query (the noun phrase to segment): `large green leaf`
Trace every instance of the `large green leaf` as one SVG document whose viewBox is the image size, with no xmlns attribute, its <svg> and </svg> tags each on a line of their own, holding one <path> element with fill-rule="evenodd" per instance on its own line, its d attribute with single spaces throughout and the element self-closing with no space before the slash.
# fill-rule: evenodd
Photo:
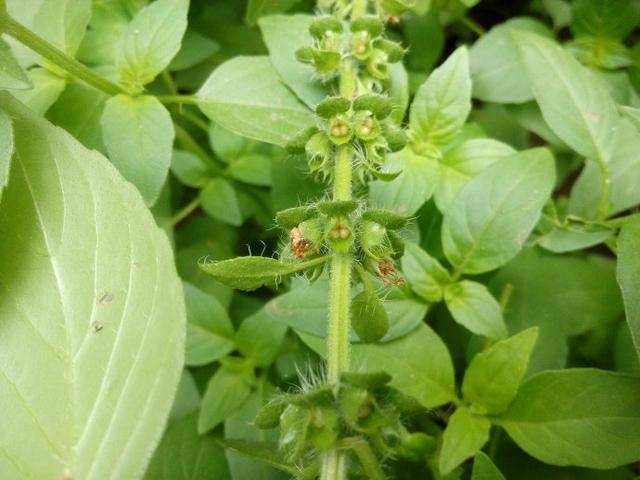
<svg viewBox="0 0 640 480">
<path fill-rule="evenodd" d="M 392 154 L 388 158 L 387 167 L 390 172 L 401 172 L 394 180 L 387 182 L 378 180 L 370 183 L 370 198 L 373 205 L 377 207 L 387 208 L 408 216 L 415 214 L 426 201 L 432 196 L 437 184 L 439 172 L 437 161 L 433 158 L 416 154 L 411 148 L 407 147 L 400 151 Z"/>
<path fill-rule="evenodd" d="M 121 43 L 116 60 L 122 82 L 134 89 L 140 89 L 155 78 L 171 61 L 180 49 L 181 41 L 187 26 L 187 15 L 189 7 L 189 0 L 156 0 L 140 10 L 126 27 L 122 35 Z"/>
<path fill-rule="evenodd" d="M 564 142 L 581 155 L 604 165 L 610 162 L 612 150 L 612 132 L 619 118 L 615 104 L 605 87 L 598 81 L 596 77 L 583 67 L 567 52 L 556 43 L 537 35 L 520 31 L 516 35 L 520 52 L 522 56 L 535 98 L 540 106 L 544 119 L 552 129 Z"/>
<path fill-rule="evenodd" d="M 101 119 L 103 139 L 109 153 L 110 159 L 124 177 L 137 186 L 149 206 L 154 204 L 166 179 L 171 162 L 174 127 L 169 113 L 161 103 L 153 96 L 144 96 L 132 97 L 125 95 L 118 95 L 107 100 Z"/>
<path fill-rule="evenodd" d="M 492 139 L 474 138 L 466 141 L 444 153 L 439 169 L 440 175 L 434 195 L 435 202 L 441 212 L 445 212 L 450 208 L 459 192 L 469 180 L 500 159 L 515 153 L 514 149 L 506 144 Z"/>
<path fill-rule="evenodd" d="M 9 176 L 11 164 L 11 160 L 14 150 L 13 127 L 13 123 L 10 116 L 0 109 L 0 202 L 2 198 L 2 193 L 9 180 Z"/>
<path fill-rule="evenodd" d="M 255 24 L 261 17 L 272 14 L 286 11 L 300 0 L 249 0 L 248 2 L 246 14 L 246 21 L 251 25 Z"/>
<path fill-rule="evenodd" d="M 184 283 L 188 322 L 186 342 L 185 363 L 191 366 L 203 365 L 215 361 L 231 352 L 234 348 L 233 338 L 234 334 L 232 323 L 223 306 L 217 301 L 215 297 L 202 291 L 190 284 Z"/>
<path fill-rule="evenodd" d="M 505 478 L 492 461 L 489 456 L 480 451 L 475 455 L 473 466 L 471 480 L 505 480 Z"/>
<path fill-rule="evenodd" d="M 618 249 L 617 278 L 623 295 L 626 312 L 626 318 L 636 351 L 640 358 L 640 218 L 636 218 L 625 225 L 622 230 L 618 239 Z"/>
<path fill-rule="evenodd" d="M 572 6 L 572 12 L 571 29 L 576 36 L 584 35 L 598 37 L 605 37 L 620 40 L 632 32 L 640 20 L 640 10 L 636 2 L 628 0 L 576 0 Z"/>
<path fill-rule="evenodd" d="M 445 215 L 442 230 L 442 238 L 445 254 L 458 271 L 468 273 L 481 273 L 497 268 L 517 255 L 539 218 L 541 210 L 549 198 L 555 179 L 554 159 L 547 149 L 537 148 L 518 153 L 498 161 L 467 183 Z"/>
<path fill-rule="evenodd" d="M 25 72 L 18 63 L 9 46 L 0 38 L 0 88 L 5 89 L 27 89 L 32 87 L 31 81 Z"/>
<path fill-rule="evenodd" d="M 499 421 L 516 443 L 529 454 L 546 463 L 606 469 L 640 460 L 640 378 L 628 375 L 592 369 L 571 369 L 567 370 L 543 372 L 531 378 L 521 386 L 517 396 L 509 409 Z"/>
<path fill-rule="evenodd" d="M 389 384 L 401 392 L 414 398 L 426 408 L 431 408 L 454 401 L 456 397 L 453 366 L 450 355 L 445 344 L 427 324 L 422 324 L 411 333 L 393 341 L 379 344 L 356 344 L 352 346 L 352 356 L 351 363 L 355 371 L 372 372 L 384 371 L 393 377 Z M 325 342 L 322 338 L 304 333 L 298 333 L 305 343 L 323 356 L 325 351 Z"/>
<path fill-rule="evenodd" d="M 606 186 L 606 213 L 611 214 L 619 213 L 640 203 L 640 191 L 637 187 L 640 182 L 640 158 L 637 154 L 640 144 L 640 134 L 627 118 L 616 122 L 616 128 L 610 134 L 611 149 L 610 162 L 605 169 L 601 169 L 596 161 L 588 161 L 572 190 L 569 207 L 571 213 L 587 218 L 593 218 L 597 216 L 603 185 Z M 603 172 L 605 176 L 607 184 L 602 181 Z"/>
<path fill-rule="evenodd" d="M 467 280 L 447 285 L 444 290 L 444 298 L 448 308 L 455 321 L 474 333 L 494 339 L 504 338 L 507 334 L 507 330 L 504 321 L 500 305 L 483 284 Z"/>
<path fill-rule="evenodd" d="M 225 63 L 215 70 L 198 92 L 197 96 L 200 108 L 211 119 L 225 128 L 240 135 L 278 145 L 285 145 L 299 131 L 314 124 L 315 115 L 295 97 L 280 80 L 268 58 L 264 57 L 237 57 Z"/>
<path fill-rule="evenodd" d="M 205 391 L 198 420 L 198 433 L 203 434 L 214 428 L 235 412 L 239 410 L 251 394 L 251 383 L 253 379 L 253 373 L 246 368 L 238 369 L 227 368 L 226 366 L 222 366 L 216 372 L 210 380 Z"/>
<path fill-rule="evenodd" d="M 295 54 L 297 49 L 313 44 L 313 37 L 308 33 L 309 26 L 315 17 L 310 15 L 273 15 L 259 19 L 259 24 L 266 44 L 269 50 L 269 59 L 282 79 L 304 103 L 313 108 L 328 95 L 327 90 L 316 77 L 313 67 L 298 61 Z"/>
<path fill-rule="evenodd" d="M 92 13 L 92 0 L 42 0 L 39 8 L 34 18 L 34 23 L 33 27 L 35 32 L 67 54 L 73 56 L 78 49 L 83 38 Z"/>
<path fill-rule="evenodd" d="M 130 186 L 100 154 L 87 150 L 65 132 L 38 118 L 5 95 L 0 95 L 0 105 L 14 120 L 15 154 L 10 179 L 0 206 L 0 306 L 0 386 L 4 417 L 11 419 L 0 432 L 0 478 L 54 478 L 62 476 L 87 479 L 109 478 L 139 478 L 159 438 L 179 379 L 183 359 L 185 315 L 182 292 L 167 238 L 155 225 L 138 192 Z"/>
<path fill-rule="evenodd" d="M 202 479 L 231 480 L 229 469 L 223 448 L 218 444 L 218 439 L 211 435 L 199 436 L 197 430 L 197 413 L 193 413 L 169 426 L 155 452 L 145 476 L 145 480 L 187 480 Z"/>
<path fill-rule="evenodd" d="M 509 103 L 519 103 L 526 102 L 534 98 L 517 44 L 513 35 L 514 31 L 521 30 L 530 31 L 540 35 L 551 37 L 551 32 L 544 24 L 531 18 L 511 18 L 493 28 L 485 35 L 479 38 L 470 49 L 470 67 L 473 83 L 473 96 L 486 102 Z"/>
<path fill-rule="evenodd" d="M 460 130 L 464 124 L 471 109 L 471 82 L 469 70 L 468 53 L 466 47 L 460 47 L 439 67 L 433 71 L 425 83 L 418 89 L 410 111 L 410 127 L 418 140 L 427 144 L 436 145 L 443 145 L 449 142 Z"/>
<path fill-rule="evenodd" d="M 450 418 L 443 436 L 442 448 L 440 452 L 439 463 L 439 469 L 442 474 L 448 474 L 456 467 L 465 460 L 475 455 L 489 439 L 489 435 L 491 424 L 485 417 L 473 414 L 471 410 L 464 406 L 460 406 Z"/>
<path fill-rule="evenodd" d="M 527 370 L 530 355 L 537 338 L 537 328 L 534 327 L 494 344 L 486 350 L 477 354 L 472 360 L 465 374 L 462 389 L 465 400 L 476 406 L 482 407 L 487 413 L 494 414 L 502 413 L 509 405 L 517 393 L 519 385 Z"/>
</svg>

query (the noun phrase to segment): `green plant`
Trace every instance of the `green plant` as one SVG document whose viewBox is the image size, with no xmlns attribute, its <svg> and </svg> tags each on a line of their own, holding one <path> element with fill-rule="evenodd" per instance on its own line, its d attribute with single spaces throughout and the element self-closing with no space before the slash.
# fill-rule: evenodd
<svg viewBox="0 0 640 480">
<path fill-rule="evenodd" d="M 414 478 L 453 479 L 555 478 L 634 479 L 640 459 L 640 275 L 639 48 L 640 6 L 636 0 L 535 0 L 506 6 L 491 0 L 190 0 L 0 0 L 0 373 L 0 399 L 7 422 L 0 431 L 0 478 L 281 479 Z"/>
</svg>

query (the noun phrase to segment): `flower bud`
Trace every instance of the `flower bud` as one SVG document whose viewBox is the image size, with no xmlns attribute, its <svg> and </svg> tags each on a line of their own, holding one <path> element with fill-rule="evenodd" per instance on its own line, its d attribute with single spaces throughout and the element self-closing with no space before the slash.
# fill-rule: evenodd
<svg viewBox="0 0 640 480">
<path fill-rule="evenodd" d="M 359 237 L 360 244 L 364 252 L 369 256 L 376 258 L 385 257 L 393 253 L 388 240 L 386 227 L 376 222 L 366 220 L 361 223 L 360 239 Z"/>
<path fill-rule="evenodd" d="M 351 31 L 355 33 L 357 32 L 366 31 L 372 38 L 380 36 L 384 30 L 384 25 L 382 21 L 379 17 L 375 16 L 366 16 L 355 19 L 351 22 L 350 27 Z"/>
<path fill-rule="evenodd" d="M 375 94 L 364 94 L 356 98 L 353 103 L 353 109 L 356 111 L 369 111 L 378 119 L 384 119 L 392 112 L 392 102 L 387 96 Z"/>
<path fill-rule="evenodd" d="M 374 49 L 368 59 L 367 64 L 367 72 L 375 79 L 380 80 L 384 80 L 388 78 L 387 55 L 382 50 Z"/>
<path fill-rule="evenodd" d="M 280 396 L 273 399 L 260 408 L 254 420 L 254 425 L 260 429 L 269 429 L 276 428 L 280 422 L 280 417 L 284 411 L 287 405 L 284 397 Z"/>
<path fill-rule="evenodd" d="M 382 0 L 381 4 L 381 8 L 387 13 L 391 15 L 400 15 L 414 6 L 416 2 L 415 0 Z"/>
<path fill-rule="evenodd" d="M 343 97 L 335 96 L 331 96 L 333 97 L 328 97 L 321 101 L 316 107 L 315 111 L 320 117 L 328 119 L 337 115 L 348 111 L 352 103 L 347 99 Z"/>
<path fill-rule="evenodd" d="M 276 223 L 281 227 L 288 230 L 298 226 L 301 223 L 317 215 L 316 209 L 306 206 L 301 206 L 299 207 L 295 207 L 283 210 L 277 213 L 275 219 Z"/>
<path fill-rule="evenodd" d="M 323 17 L 318 17 L 313 20 L 309 27 L 309 33 L 315 38 L 319 40 L 326 36 L 327 32 L 342 33 L 343 31 L 343 26 L 341 22 L 336 17 L 332 16 L 325 16 Z"/>
<path fill-rule="evenodd" d="M 326 240 L 332 250 L 340 252 L 347 252 L 353 243 L 354 237 L 352 230 L 346 217 L 332 217 L 326 225 L 326 235 L 325 233 Z"/>
<path fill-rule="evenodd" d="M 313 63 L 314 57 L 314 48 L 310 46 L 299 47 L 295 52 L 295 55 L 297 60 L 302 63 L 309 64 Z"/>
<path fill-rule="evenodd" d="M 401 151 L 406 145 L 408 140 L 406 134 L 403 129 L 391 121 L 387 121 L 382 123 L 381 127 L 382 129 L 382 134 L 385 138 L 387 142 L 389 150 L 392 152 Z"/>
<path fill-rule="evenodd" d="M 342 145 L 348 143 L 354 134 L 347 116 L 342 114 L 339 114 L 331 119 L 328 131 L 329 138 L 335 145 Z"/>
<path fill-rule="evenodd" d="M 367 31 L 362 31 L 353 34 L 350 42 L 351 46 L 351 50 L 354 56 L 359 60 L 366 60 L 370 55 L 372 51 L 372 45 L 370 36 Z"/>
<path fill-rule="evenodd" d="M 313 50 L 313 64 L 317 72 L 324 75 L 334 73 L 339 70 L 341 61 L 341 54 L 338 52 L 330 50 Z"/>
<path fill-rule="evenodd" d="M 330 217 L 341 216 L 346 216 L 356 210 L 357 206 L 357 202 L 353 201 L 327 201 L 318 203 L 317 207 L 320 212 Z"/>
<path fill-rule="evenodd" d="M 396 63 L 402 60 L 405 54 L 405 51 L 400 44 L 386 39 L 377 39 L 374 43 L 374 47 L 386 53 L 387 57 L 387 61 L 390 63 Z"/>
<path fill-rule="evenodd" d="M 397 454 L 402 458 L 412 461 L 423 461 L 437 450 L 437 443 L 436 439 L 422 432 L 416 432 L 414 433 L 408 433 L 403 436 L 397 450 Z"/>
<path fill-rule="evenodd" d="M 362 219 L 368 221 L 375 222 L 391 230 L 396 230 L 404 227 L 407 223 L 407 218 L 390 210 L 378 209 L 372 209 L 362 213 Z"/>
<path fill-rule="evenodd" d="M 360 139 L 366 141 L 373 140 L 380 135 L 381 130 L 378 121 L 366 111 L 360 111 L 355 114 L 353 122 L 355 135 Z"/>
</svg>

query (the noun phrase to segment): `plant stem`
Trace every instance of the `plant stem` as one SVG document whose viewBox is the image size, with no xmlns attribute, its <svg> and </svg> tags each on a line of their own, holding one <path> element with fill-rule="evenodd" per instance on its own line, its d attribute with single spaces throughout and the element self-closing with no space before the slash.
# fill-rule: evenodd
<svg viewBox="0 0 640 480">
<path fill-rule="evenodd" d="M 471 18 L 467 16 L 461 16 L 458 20 L 464 25 L 479 36 L 483 36 L 487 31 L 481 25 Z"/>
<path fill-rule="evenodd" d="M 201 202 L 200 197 L 197 197 L 175 214 L 171 219 L 171 225 L 175 226 L 187 217 L 200 206 Z"/>
<path fill-rule="evenodd" d="M 197 105 L 198 101 L 195 95 L 157 95 L 156 98 L 162 103 L 164 104 L 181 103 Z"/>
<path fill-rule="evenodd" d="M 7 15 L 0 13 L 0 31 L 7 34 L 26 46 L 53 64 L 66 71 L 74 77 L 103 92 L 109 95 L 126 94 L 127 92 L 124 88 L 104 78 L 97 74 L 89 68 L 63 52 L 50 43 L 16 21 Z"/>
</svg>

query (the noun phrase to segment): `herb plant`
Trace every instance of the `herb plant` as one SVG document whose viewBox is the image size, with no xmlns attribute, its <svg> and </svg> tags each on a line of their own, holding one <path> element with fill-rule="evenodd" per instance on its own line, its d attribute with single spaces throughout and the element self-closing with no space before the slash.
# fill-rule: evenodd
<svg viewBox="0 0 640 480">
<path fill-rule="evenodd" d="M 323 479 L 635 479 L 640 473 L 640 45 L 638 0 L 317 0 L 0 0 L 0 402 L 5 420 L 0 431 L 0 479 Z"/>
</svg>

